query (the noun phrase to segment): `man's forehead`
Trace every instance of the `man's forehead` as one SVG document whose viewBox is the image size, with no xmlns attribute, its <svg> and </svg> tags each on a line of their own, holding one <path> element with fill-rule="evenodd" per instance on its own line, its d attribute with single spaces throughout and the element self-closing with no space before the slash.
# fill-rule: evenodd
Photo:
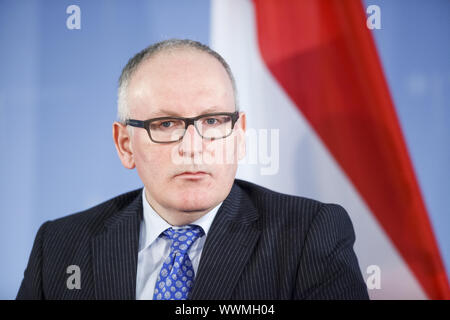
<svg viewBox="0 0 450 320">
<path fill-rule="evenodd" d="M 135 72 L 138 73 L 140 70 L 145 69 L 169 68 L 172 66 L 179 67 L 179 65 L 187 65 L 191 64 L 198 65 L 198 64 L 202 65 L 206 63 L 209 64 L 218 64 L 218 66 L 222 66 L 216 58 L 205 52 L 201 51 L 197 49 L 187 48 L 177 48 L 175 49 L 167 49 L 160 52 L 154 54 L 146 59 L 140 63 Z"/>
<path fill-rule="evenodd" d="M 233 92 L 222 88 L 208 94 L 195 94 L 195 90 L 191 93 L 183 90 L 184 93 L 168 94 L 163 94 L 158 90 L 151 90 L 142 92 L 142 94 L 134 94 L 129 98 L 130 108 L 132 113 L 138 115 L 149 118 L 153 118 L 161 116 L 169 116 L 192 117 L 202 114 L 220 112 L 233 112 L 235 108 L 235 104 Z"/>
<path fill-rule="evenodd" d="M 173 108 L 167 107 L 169 108 L 155 108 L 155 109 L 148 112 L 149 116 L 153 117 L 164 116 L 168 116 L 187 117 L 186 113 L 182 110 L 178 108 L 174 107 Z M 230 112 L 230 108 L 226 108 L 219 106 L 209 106 L 211 107 L 199 108 L 194 109 L 199 113 L 194 115 L 194 116 L 203 114 L 221 112 Z"/>
<path fill-rule="evenodd" d="M 234 112 L 234 94 L 231 83 L 226 71 L 217 59 L 204 52 L 197 52 L 182 50 L 177 52 L 167 53 L 160 53 L 146 61 L 139 67 L 131 81 L 128 91 L 128 97 L 132 113 L 148 119 L 163 116 L 193 117 L 201 114 L 217 112 Z"/>
<path fill-rule="evenodd" d="M 158 53 L 147 60 L 142 62 L 131 77 L 129 88 L 134 89 L 133 93 L 138 95 L 147 92 L 157 90 L 165 90 L 161 93 L 165 94 L 170 91 L 183 93 L 183 88 L 189 92 L 193 89 L 202 90 L 216 90 L 218 86 L 224 86 L 228 89 L 232 88 L 231 81 L 225 69 L 217 59 L 204 52 L 191 52 L 186 50 L 176 53 Z"/>
</svg>

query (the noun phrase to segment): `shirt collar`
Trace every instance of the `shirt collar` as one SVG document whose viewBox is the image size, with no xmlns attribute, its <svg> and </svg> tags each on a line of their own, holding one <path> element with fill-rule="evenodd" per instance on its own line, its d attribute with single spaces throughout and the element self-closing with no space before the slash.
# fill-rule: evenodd
<svg viewBox="0 0 450 320">
<path fill-rule="evenodd" d="M 141 224 L 140 235 L 141 233 L 139 244 L 139 252 L 151 245 L 159 236 L 163 231 L 172 226 L 157 214 L 155 210 L 151 207 L 146 197 L 145 186 L 142 192 L 143 214 L 143 220 Z M 190 224 L 199 225 L 203 230 L 206 236 L 215 217 L 222 203 L 222 202 L 206 214 L 201 217 L 195 221 Z"/>
</svg>

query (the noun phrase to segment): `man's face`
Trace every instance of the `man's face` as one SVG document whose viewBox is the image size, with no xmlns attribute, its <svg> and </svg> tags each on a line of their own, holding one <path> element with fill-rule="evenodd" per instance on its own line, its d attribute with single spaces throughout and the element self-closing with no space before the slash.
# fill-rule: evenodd
<svg viewBox="0 0 450 320">
<path fill-rule="evenodd" d="M 156 211 L 182 212 L 182 215 L 197 214 L 201 211 L 210 210 L 226 198 L 232 186 L 236 173 L 238 159 L 242 159 L 245 153 L 245 141 L 243 133 L 245 129 L 245 114 L 241 113 L 240 118 L 236 123 L 232 134 L 224 139 L 212 140 L 202 139 L 193 126 L 189 127 L 181 141 L 164 144 L 152 142 L 146 130 L 141 128 L 133 128 L 133 133 L 130 137 L 131 160 L 146 188 L 148 200 Z M 173 52 L 160 53 L 141 64 L 134 74 L 129 84 L 127 100 L 130 110 L 132 119 L 141 120 L 167 116 L 193 117 L 212 112 L 235 112 L 234 95 L 231 82 L 223 66 L 213 57 L 205 53 L 192 50 L 180 49 Z M 202 171 L 206 173 L 193 176 L 181 173 Z"/>
</svg>

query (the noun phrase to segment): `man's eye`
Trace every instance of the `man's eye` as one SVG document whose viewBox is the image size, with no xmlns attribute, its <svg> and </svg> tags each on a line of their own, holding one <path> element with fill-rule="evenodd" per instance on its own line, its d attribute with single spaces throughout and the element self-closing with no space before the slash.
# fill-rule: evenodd
<svg viewBox="0 0 450 320">
<path fill-rule="evenodd" d="M 169 128 L 171 126 L 172 122 L 173 121 L 165 121 L 161 123 L 160 126 L 165 128 Z"/>
<path fill-rule="evenodd" d="M 219 122 L 218 119 L 214 118 L 208 118 L 204 121 L 206 121 L 206 124 L 211 125 L 217 124 Z"/>
</svg>

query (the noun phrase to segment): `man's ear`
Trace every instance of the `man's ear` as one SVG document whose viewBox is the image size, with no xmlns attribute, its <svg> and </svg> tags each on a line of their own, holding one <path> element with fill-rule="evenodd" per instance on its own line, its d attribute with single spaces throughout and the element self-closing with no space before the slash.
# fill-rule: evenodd
<svg viewBox="0 0 450 320">
<path fill-rule="evenodd" d="M 237 124 L 238 142 L 238 160 L 242 160 L 245 157 L 246 153 L 246 141 L 245 137 L 246 127 L 246 115 L 244 112 L 240 112 L 238 122 L 237 120 L 236 126 Z"/>
<path fill-rule="evenodd" d="M 118 122 L 114 122 L 112 129 L 113 137 L 116 149 L 119 157 L 124 167 L 130 169 L 134 169 L 135 165 L 132 147 L 131 142 L 131 137 L 126 125 Z"/>
</svg>

